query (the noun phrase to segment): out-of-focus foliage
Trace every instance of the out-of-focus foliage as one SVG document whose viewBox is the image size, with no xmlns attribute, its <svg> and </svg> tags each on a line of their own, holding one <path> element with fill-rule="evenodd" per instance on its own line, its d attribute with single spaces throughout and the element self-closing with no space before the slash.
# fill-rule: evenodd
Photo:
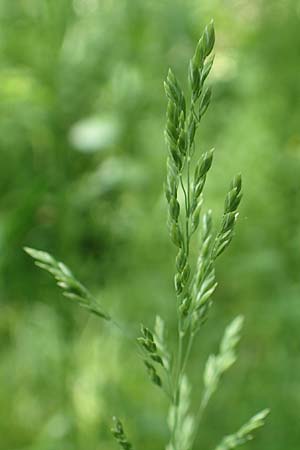
<svg viewBox="0 0 300 450">
<path fill-rule="evenodd" d="M 222 209 L 223 188 L 237 171 L 243 172 L 245 194 L 234 244 L 218 266 L 219 289 L 211 316 L 215 326 L 205 339 L 199 339 L 200 352 L 193 355 L 194 365 L 189 377 L 199 379 L 209 352 L 215 346 L 228 319 L 239 313 L 246 315 L 245 336 L 241 344 L 239 361 L 217 395 L 203 422 L 202 441 L 205 448 L 214 448 L 223 436 L 239 428 L 252 411 L 268 405 L 272 411 L 268 425 L 251 446 L 252 450 L 297 450 L 300 438 L 299 418 L 300 402 L 300 175 L 300 83 L 300 2 L 296 0 L 67 0 L 0 0 L 0 198 L 0 409 L 0 450 L 78 450 L 115 448 L 109 433 L 111 416 L 118 414 L 137 447 L 146 450 L 161 448 L 167 437 L 165 406 L 148 380 L 134 348 L 120 334 L 66 302 L 48 277 L 36 270 L 21 249 L 24 245 L 44 249 L 64 260 L 105 306 L 134 330 L 139 322 L 151 324 L 157 311 L 165 318 L 173 317 L 174 301 L 172 281 L 174 252 L 168 241 L 162 184 L 164 179 L 166 152 L 163 137 L 165 103 L 162 82 L 170 64 L 185 81 L 183 70 L 205 23 L 214 16 L 217 36 L 212 107 L 203 123 L 199 145 L 203 151 L 216 146 L 216 160 L 208 187 L 210 199 L 219 213 Z M 169 334 L 172 341 L 173 331 L 171 322 Z"/>
</svg>

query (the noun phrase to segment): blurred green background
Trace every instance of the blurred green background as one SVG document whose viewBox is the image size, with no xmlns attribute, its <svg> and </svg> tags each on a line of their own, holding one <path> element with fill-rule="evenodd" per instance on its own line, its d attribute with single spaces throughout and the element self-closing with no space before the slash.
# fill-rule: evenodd
<svg viewBox="0 0 300 450">
<path fill-rule="evenodd" d="M 25 245 L 47 250 L 66 262 L 112 313 L 137 332 L 140 321 L 151 327 L 157 311 L 167 320 L 171 344 L 174 335 L 175 309 L 172 281 L 175 252 L 167 236 L 163 185 L 166 155 L 163 134 L 166 101 L 162 81 L 171 65 L 184 84 L 188 61 L 204 26 L 213 16 L 217 30 L 216 59 L 211 79 L 214 92 L 212 104 L 200 130 L 199 152 L 216 146 L 215 162 L 207 186 L 207 198 L 216 214 L 220 214 L 226 189 L 233 175 L 241 170 L 244 178 L 244 196 L 236 236 L 231 247 L 218 264 L 219 286 L 209 320 L 198 340 L 189 374 L 195 385 L 195 399 L 201 394 L 203 365 L 209 353 L 216 350 L 225 325 L 237 314 L 245 314 L 246 320 L 239 361 L 225 377 L 206 414 L 197 448 L 213 449 L 223 435 L 234 431 L 255 412 L 269 405 L 273 412 L 255 441 L 244 448 L 271 450 L 297 450 L 300 439 L 300 90 L 300 0 L 0 0 L 0 300 L 0 448 L 4 450 L 63 450 L 116 449 L 109 430 L 114 413 L 122 418 L 137 450 L 162 449 L 167 439 L 166 404 L 159 391 L 151 385 L 133 347 L 121 335 L 65 300 L 48 275 L 36 269 L 21 249 Z"/>
</svg>

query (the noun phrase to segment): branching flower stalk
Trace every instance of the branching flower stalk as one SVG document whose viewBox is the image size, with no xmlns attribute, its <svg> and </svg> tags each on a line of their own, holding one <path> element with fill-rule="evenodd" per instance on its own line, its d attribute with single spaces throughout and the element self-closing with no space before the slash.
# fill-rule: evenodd
<svg viewBox="0 0 300 450">
<path fill-rule="evenodd" d="M 126 450 L 133 450 L 133 448 L 131 444 L 128 440 L 123 428 L 123 426 L 121 422 L 118 418 L 114 417 L 113 419 L 114 423 L 114 426 L 111 431 L 114 437 L 118 443 L 121 449 Z"/>
<path fill-rule="evenodd" d="M 24 249 L 26 253 L 32 257 L 35 261 L 35 265 L 49 272 L 55 279 L 58 285 L 63 291 L 63 295 L 69 299 L 75 302 L 92 313 L 107 321 L 111 321 L 112 319 L 109 314 L 105 312 L 101 306 L 88 290 L 88 289 L 79 282 L 68 267 L 62 262 L 56 260 L 53 256 L 48 253 L 43 251 L 25 247 Z"/>
<path fill-rule="evenodd" d="M 206 319 L 212 302 L 212 296 L 217 286 L 214 266 L 216 258 L 224 252 L 231 240 L 238 215 L 237 211 L 241 198 L 241 176 L 234 177 L 226 198 L 221 228 L 215 237 L 213 231 L 211 210 L 202 215 L 201 238 L 198 261 L 194 269 L 190 251 L 192 236 L 198 231 L 203 203 L 203 192 L 208 172 L 211 167 L 213 158 L 213 149 L 201 155 L 196 163 L 193 179 L 191 175 L 191 162 L 195 152 L 195 138 L 198 127 L 209 105 L 211 98 L 211 90 L 205 83 L 212 67 L 214 58 L 212 55 L 215 39 L 214 27 L 212 21 L 205 29 L 197 45 L 194 55 L 190 61 L 188 74 L 190 98 L 188 103 L 178 81 L 170 69 L 165 84 L 165 89 L 168 100 L 166 132 L 166 138 L 169 152 L 167 168 L 166 196 L 168 203 L 168 224 L 171 239 L 177 248 L 176 271 L 174 280 L 177 299 L 178 325 L 178 347 L 174 378 L 173 403 L 171 407 L 173 417 L 170 428 L 171 438 L 168 450 L 188 450 L 190 442 L 183 446 L 178 444 L 178 430 L 181 434 L 180 424 L 181 387 L 195 336 Z M 201 404 L 194 427 L 189 427 L 191 435 L 195 435 L 201 417 L 209 398 L 208 391 Z M 184 200 L 183 208 L 178 199 L 181 188 Z"/>
<path fill-rule="evenodd" d="M 212 298 L 217 286 L 215 270 L 216 259 L 225 251 L 232 239 L 238 215 L 237 211 L 242 197 L 242 184 L 240 175 L 234 176 L 225 199 L 224 210 L 219 230 L 215 231 L 211 210 L 203 211 L 204 189 L 208 173 L 212 165 L 214 150 L 209 150 L 197 157 L 195 141 L 197 130 L 208 108 L 211 98 L 211 88 L 206 86 L 206 81 L 213 65 L 213 51 L 215 40 L 214 26 L 212 21 L 205 29 L 198 43 L 194 54 L 189 63 L 188 76 L 189 97 L 186 97 L 174 73 L 169 70 L 165 84 L 165 89 L 168 101 L 166 127 L 165 133 L 168 150 L 165 190 L 168 207 L 168 228 L 171 239 L 177 250 L 174 281 L 177 304 L 177 323 L 178 327 L 177 348 L 174 355 L 169 350 L 166 342 L 164 321 L 157 315 L 153 331 L 142 324 L 141 335 L 137 340 L 145 366 L 151 381 L 166 393 L 169 404 L 168 424 L 170 432 L 170 440 L 165 450 L 192 450 L 197 437 L 201 420 L 208 404 L 218 387 L 223 375 L 236 360 L 236 348 L 239 341 L 244 318 L 238 316 L 228 325 L 223 336 L 218 354 L 209 356 L 206 364 L 203 378 L 204 386 L 202 396 L 199 400 L 199 405 L 195 413 L 191 412 L 190 396 L 192 391 L 186 373 L 195 338 L 206 320 L 212 303 Z M 26 252 L 35 259 L 37 265 L 51 273 L 64 291 L 64 295 L 103 319 L 116 324 L 84 286 L 75 278 L 70 269 L 47 253 L 32 249 L 26 247 Z M 269 410 L 263 410 L 251 419 L 235 433 L 224 438 L 215 450 L 230 450 L 252 439 L 252 432 L 263 425 Z M 119 419 L 114 419 L 115 424 L 112 433 L 122 450 L 134 450 Z M 195 261 L 190 251 L 195 235 L 198 235 L 198 257 Z"/>
</svg>

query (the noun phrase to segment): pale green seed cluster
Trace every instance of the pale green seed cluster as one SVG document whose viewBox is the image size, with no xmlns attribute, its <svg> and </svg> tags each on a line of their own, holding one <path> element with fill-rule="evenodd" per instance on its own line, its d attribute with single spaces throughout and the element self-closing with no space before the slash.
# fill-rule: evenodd
<svg viewBox="0 0 300 450">
<path fill-rule="evenodd" d="M 222 226 L 220 232 L 219 232 L 214 246 L 214 250 L 213 254 L 215 258 L 221 254 L 227 247 L 230 243 L 233 236 L 234 226 L 236 221 L 238 217 L 237 209 L 241 200 L 242 195 L 241 190 L 242 185 L 241 176 L 237 175 L 233 180 L 230 186 L 230 189 L 226 197 L 224 211 Z"/>
<path fill-rule="evenodd" d="M 216 448 L 215 450 L 228 450 L 233 449 L 244 444 L 253 439 L 252 432 L 261 427 L 265 424 L 265 419 L 269 413 L 269 409 L 265 409 L 254 416 L 234 434 L 226 436 L 222 441 Z"/>
<path fill-rule="evenodd" d="M 142 351 L 143 359 L 145 365 L 150 379 L 157 386 L 162 388 L 170 398 L 172 394 L 170 385 L 171 363 L 171 357 L 166 345 L 164 330 L 165 328 L 164 321 L 157 315 L 155 323 L 154 332 L 150 331 L 150 329 L 142 325 L 141 328 L 141 332 L 142 336 L 137 339 L 137 340 Z"/>
<path fill-rule="evenodd" d="M 97 301 L 90 293 L 74 276 L 70 269 L 63 263 L 56 260 L 53 256 L 46 252 L 26 247 L 23 249 L 34 259 L 37 266 L 49 272 L 55 279 L 58 285 L 63 291 L 64 296 L 76 302 L 81 306 L 87 309 L 94 314 L 106 320 L 110 321 L 110 316 L 106 313 L 103 310 Z"/>
<path fill-rule="evenodd" d="M 146 367 L 151 380 L 155 385 L 162 386 L 162 381 L 157 371 L 157 365 L 164 366 L 162 358 L 159 353 L 158 348 L 154 340 L 154 335 L 147 327 L 141 326 L 142 337 L 138 338 L 138 341 L 144 351 L 146 358 L 144 361 Z"/>
<path fill-rule="evenodd" d="M 169 152 L 167 166 L 166 196 L 168 203 L 168 226 L 171 239 L 178 249 L 176 260 L 175 289 L 180 302 L 179 307 L 182 332 L 195 334 L 206 317 L 212 295 L 216 287 L 214 264 L 215 258 L 222 253 L 229 244 L 232 238 L 237 217 L 237 210 L 241 197 L 241 176 L 235 177 L 226 198 L 224 212 L 221 229 L 217 235 L 213 235 L 211 212 L 204 214 L 202 219 L 201 242 L 197 266 L 192 280 L 192 269 L 190 259 L 190 244 L 192 236 L 197 230 L 199 226 L 203 199 L 203 191 L 208 171 L 211 167 L 213 159 L 213 149 L 202 154 L 196 163 L 193 178 L 191 174 L 191 162 L 195 152 L 195 139 L 197 128 L 210 103 L 211 95 L 211 89 L 204 84 L 213 64 L 212 52 L 215 40 L 214 27 L 212 21 L 205 29 L 199 41 L 189 66 L 189 74 L 190 99 L 187 101 L 178 81 L 170 69 L 165 84 L 166 95 L 168 99 L 166 133 L 166 138 Z M 183 193 L 185 204 L 181 207 L 178 197 L 179 188 Z"/>
<path fill-rule="evenodd" d="M 188 450 L 191 448 L 193 435 L 195 427 L 195 420 L 193 416 L 190 412 L 191 394 L 191 387 L 186 376 L 183 376 L 181 379 L 179 389 L 179 398 L 180 400 L 178 406 L 173 405 L 170 407 L 168 421 L 169 426 L 170 430 L 174 429 L 174 440 L 167 445 L 166 450 L 174 450 L 178 449 L 183 450 Z"/>
<path fill-rule="evenodd" d="M 118 418 L 115 417 L 113 418 L 114 422 L 114 426 L 111 430 L 112 434 L 118 443 L 121 449 L 126 450 L 133 450 L 133 448 L 131 444 L 127 439 L 123 426 L 121 422 Z"/>
<path fill-rule="evenodd" d="M 207 361 L 204 372 L 204 398 L 208 401 L 217 388 L 221 378 L 225 371 L 229 369 L 233 365 L 237 358 L 236 351 L 236 347 L 240 339 L 240 335 L 243 323 L 243 317 L 238 315 L 226 329 L 220 345 L 220 350 L 218 355 L 210 355 Z"/>
<path fill-rule="evenodd" d="M 186 314 L 191 323 L 191 332 L 194 336 L 199 329 L 206 319 L 208 310 L 211 305 L 211 298 L 217 286 L 215 271 L 211 252 L 213 236 L 212 225 L 212 215 L 211 211 L 209 211 L 203 215 L 201 234 L 201 241 L 199 254 L 196 266 L 195 274 L 192 287 L 193 303 L 190 315 Z"/>
<path fill-rule="evenodd" d="M 161 357 L 163 364 L 163 366 L 166 372 L 169 373 L 171 364 L 171 357 L 166 344 L 165 329 L 165 325 L 163 320 L 160 316 L 156 316 L 155 324 L 154 329 L 154 340 L 157 347 L 158 352 Z"/>
</svg>

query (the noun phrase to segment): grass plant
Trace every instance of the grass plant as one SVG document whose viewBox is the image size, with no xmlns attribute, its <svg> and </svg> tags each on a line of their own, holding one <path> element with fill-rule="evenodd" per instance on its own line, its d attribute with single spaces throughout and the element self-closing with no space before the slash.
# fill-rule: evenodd
<svg viewBox="0 0 300 450">
<path fill-rule="evenodd" d="M 180 83 L 173 72 L 169 70 L 165 84 L 165 90 L 168 102 L 166 128 L 165 133 L 168 151 L 165 190 L 168 209 L 168 230 L 176 251 L 174 282 L 176 301 L 177 327 L 177 343 L 174 349 L 166 338 L 167 323 L 157 314 L 153 330 L 143 325 L 141 327 L 141 334 L 137 339 L 139 350 L 152 383 L 157 386 L 166 397 L 169 404 L 167 420 L 170 438 L 165 450 L 193 450 L 198 437 L 200 426 L 204 413 L 224 374 L 235 363 L 237 356 L 236 352 L 243 324 L 243 316 L 238 316 L 228 325 L 222 338 L 218 354 L 210 355 L 205 366 L 203 378 L 203 393 L 194 412 L 190 396 L 195 392 L 188 379 L 187 372 L 193 346 L 197 344 L 197 337 L 208 318 L 213 301 L 213 295 L 217 287 L 215 263 L 228 247 L 233 237 L 238 216 L 238 209 L 242 196 L 242 183 L 240 174 L 234 177 L 227 192 L 220 227 L 214 226 L 212 210 L 204 208 L 204 190 L 208 173 L 212 165 L 214 153 L 213 148 L 197 156 L 195 140 L 197 132 L 211 101 L 211 89 L 206 82 L 213 65 L 214 58 L 213 53 L 215 38 L 214 26 L 212 21 L 206 27 L 198 43 L 194 54 L 189 62 L 188 75 L 188 97 L 184 93 Z M 34 259 L 37 266 L 49 272 L 54 277 L 65 296 L 104 320 L 118 325 L 91 294 L 75 277 L 68 267 L 48 253 L 30 248 L 24 250 Z M 265 409 L 255 415 L 235 433 L 226 436 L 214 450 L 227 450 L 235 448 L 252 439 L 254 431 L 263 425 L 269 411 Z M 114 418 L 113 436 L 122 449 L 131 450 L 136 448 L 130 443 L 120 419 Z M 198 249 L 196 259 L 193 250 L 197 245 Z"/>
</svg>

